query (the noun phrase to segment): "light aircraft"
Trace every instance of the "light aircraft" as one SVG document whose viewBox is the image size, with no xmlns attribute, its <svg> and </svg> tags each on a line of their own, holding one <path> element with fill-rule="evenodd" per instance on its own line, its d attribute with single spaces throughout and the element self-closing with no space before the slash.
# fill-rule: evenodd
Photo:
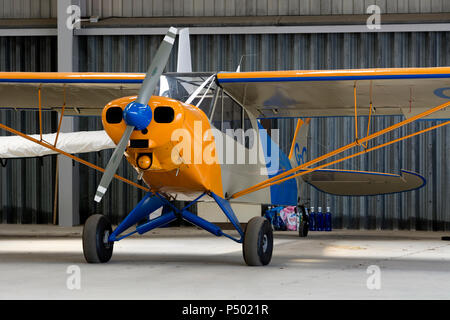
<svg viewBox="0 0 450 320">
<path fill-rule="evenodd" d="M 299 206 L 303 217 L 299 232 L 302 237 L 308 233 L 308 218 L 303 206 L 300 191 L 305 182 L 324 192 L 339 195 L 375 195 L 409 191 L 424 187 L 425 179 L 419 174 L 403 170 L 401 174 L 330 169 L 332 165 L 449 124 L 445 121 L 421 131 L 370 148 L 367 142 L 419 119 L 449 119 L 450 67 L 424 68 L 288 71 L 196 73 L 191 72 L 163 73 L 177 34 L 177 29 L 171 27 L 165 36 L 146 74 L 132 73 L 0 73 L 0 106 L 11 108 L 34 108 L 40 110 L 55 110 L 64 115 L 101 115 L 105 132 L 71 133 L 41 134 L 29 136 L 0 123 L 1 128 L 20 137 L 2 137 L 0 157 L 40 156 L 49 153 L 60 153 L 104 173 L 97 190 L 94 201 L 100 202 L 114 176 L 146 191 L 146 195 L 114 230 L 104 215 L 92 215 L 86 221 L 83 232 L 83 252 L 88 263 L 102 263 L 111 260 L 114 243 L 136 233 L 141 234 L 165 225 L 180 217 L 217 236 L 224 236 L 242 244 L 244 260 L 250 266 L 268 265 L 272 257 L 273 235 L 270 222 L 262 217 L 251 218 L 244 231 L 231 207 L 231 202 Z M 355 141 L 314 159 L 309 159 L 307 144 L 310 116 L 355 116 Z M 285 154 L 279 149 L 274 132 L 270 136 L 262 125 L 261 118 L 293 117 L 298 119 L 289 154 Z M 230 235 L 217 226 L 190 212 L 189 208 L 198 201 L 215 201 L 237 231 L 238 236 Z M 72 155 L 72 154 L 116 148 L 105 170 Z M 371 132 L 370 120 L 373 115 L 405 115 L 405 120 L 376 132 Z M 148 187 L 143 186 L 115 174 L 124 155 Z M 357 119 L 361 114 L 370 117 L 366 136 L 359 137 Z M 181 211 L 172 204 L 174 199 L 190 201 Z M 352 155 L 325 162 L 347 150 L 355 150 Z M 151 214 L 162 207 L 165 214 L 152 219 Z M 38 146 L 33 148 L 19 141 L 27 141 Z M 132 232 L 124 232 L 135 225 Z"/>
</svg>

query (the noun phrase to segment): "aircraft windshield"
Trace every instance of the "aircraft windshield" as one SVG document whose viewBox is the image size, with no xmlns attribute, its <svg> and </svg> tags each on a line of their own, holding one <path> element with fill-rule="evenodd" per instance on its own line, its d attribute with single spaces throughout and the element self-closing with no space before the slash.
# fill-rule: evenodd
<svg viewBox="0 0 450 320">
<path fill-rule="evenodd" d="M 174 74 L 166 73 L 160 77 L 159 85 L 156 90 L 159 96 L 169 97 L 185 103 L 194 92 L 206 80 L 213 74 L 211 73 L 191 73 L 187 74 L 175 73 Z M 211 80 L 198 94 L 191 104 L 198 107 L 208 115 L 212 106 L 217 86 L 214 80 Z"/>
</svg>

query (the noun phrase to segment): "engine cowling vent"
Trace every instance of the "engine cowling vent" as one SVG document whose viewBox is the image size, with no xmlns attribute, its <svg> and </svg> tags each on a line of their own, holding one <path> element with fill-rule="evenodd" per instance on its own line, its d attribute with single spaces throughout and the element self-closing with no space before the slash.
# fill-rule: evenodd
<svg viewBox="0 0 450 320">
<path fill-rule="evenodd" d="M 174 119 L 175 113 L 173 108 L 168 106 L 159 106 L 154 109 L 154 121 L 157 123 L 171 123 Z"/>
</svg>

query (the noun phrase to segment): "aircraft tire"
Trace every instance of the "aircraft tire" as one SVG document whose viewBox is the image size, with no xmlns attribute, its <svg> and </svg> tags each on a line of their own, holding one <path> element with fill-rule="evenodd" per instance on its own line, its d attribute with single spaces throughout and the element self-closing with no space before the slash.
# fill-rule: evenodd
<svg viewBox="0 0 450 320">
<path fill-rule="evenodd" d="M 302 206 L 301 207 L 300 205 L 299 210 L 301 210 L 302 218 L 302 220 L 300 224 L 299 223 L 299 228 L 298 233 L 299 231 L 299 237 L 307 237 L 309 229 L 309 219 L 307 215 L 306 214 L 305 208 Z"/>
<path fill-rule="evenodd" d="M 261 266 L 269 264 L 271 260 L 273 248 L 273 231 L 270 222 L 266 218 L 260 217 L 253 217 L 248 223 L 244 233 L 243 252 L 244 260 L 248 266 Z"/>
<path fill-rule="evenodd" d="M 89 263 L 103 263 L 107 262 L 111 259 L 113 251 L 113 242 L 108 242 L 107 238 L 112 232 L 111 224 L 107 218 L 100 214 L 96 214 L 89 217 L 86 221 L 84 226 L 82 240 L 83 238 L 83 251 L 85 259 Z"/>
</svg>

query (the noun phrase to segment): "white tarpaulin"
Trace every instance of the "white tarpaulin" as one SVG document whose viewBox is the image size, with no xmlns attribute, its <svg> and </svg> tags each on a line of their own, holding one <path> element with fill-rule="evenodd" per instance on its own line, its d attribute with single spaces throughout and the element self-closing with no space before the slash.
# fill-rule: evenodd
<svg viewBox="0 0 450 320">
<path fill-rule="evenodd" d="M 56 147 L 68 153 L 72 154 L 98 151 L 113 148 L 116 146 L 104 130 L 100 131 L 85 131 L 66 133 L 60 133 L 58 139 Z M 42 156 L 52 154 L 56 154 L 56 152 L 19 136 L 2 136 L 0 139 L 0 158 L 11 158 L 34 157 Z M 47 142 L 53 145 L 56 137 L 56 133 L 51 134 L 44 134 L 42 138 Z M 39 134 L 30 136 L 38 140 L 40 139 L 40 135 Z"/>
</svg>

